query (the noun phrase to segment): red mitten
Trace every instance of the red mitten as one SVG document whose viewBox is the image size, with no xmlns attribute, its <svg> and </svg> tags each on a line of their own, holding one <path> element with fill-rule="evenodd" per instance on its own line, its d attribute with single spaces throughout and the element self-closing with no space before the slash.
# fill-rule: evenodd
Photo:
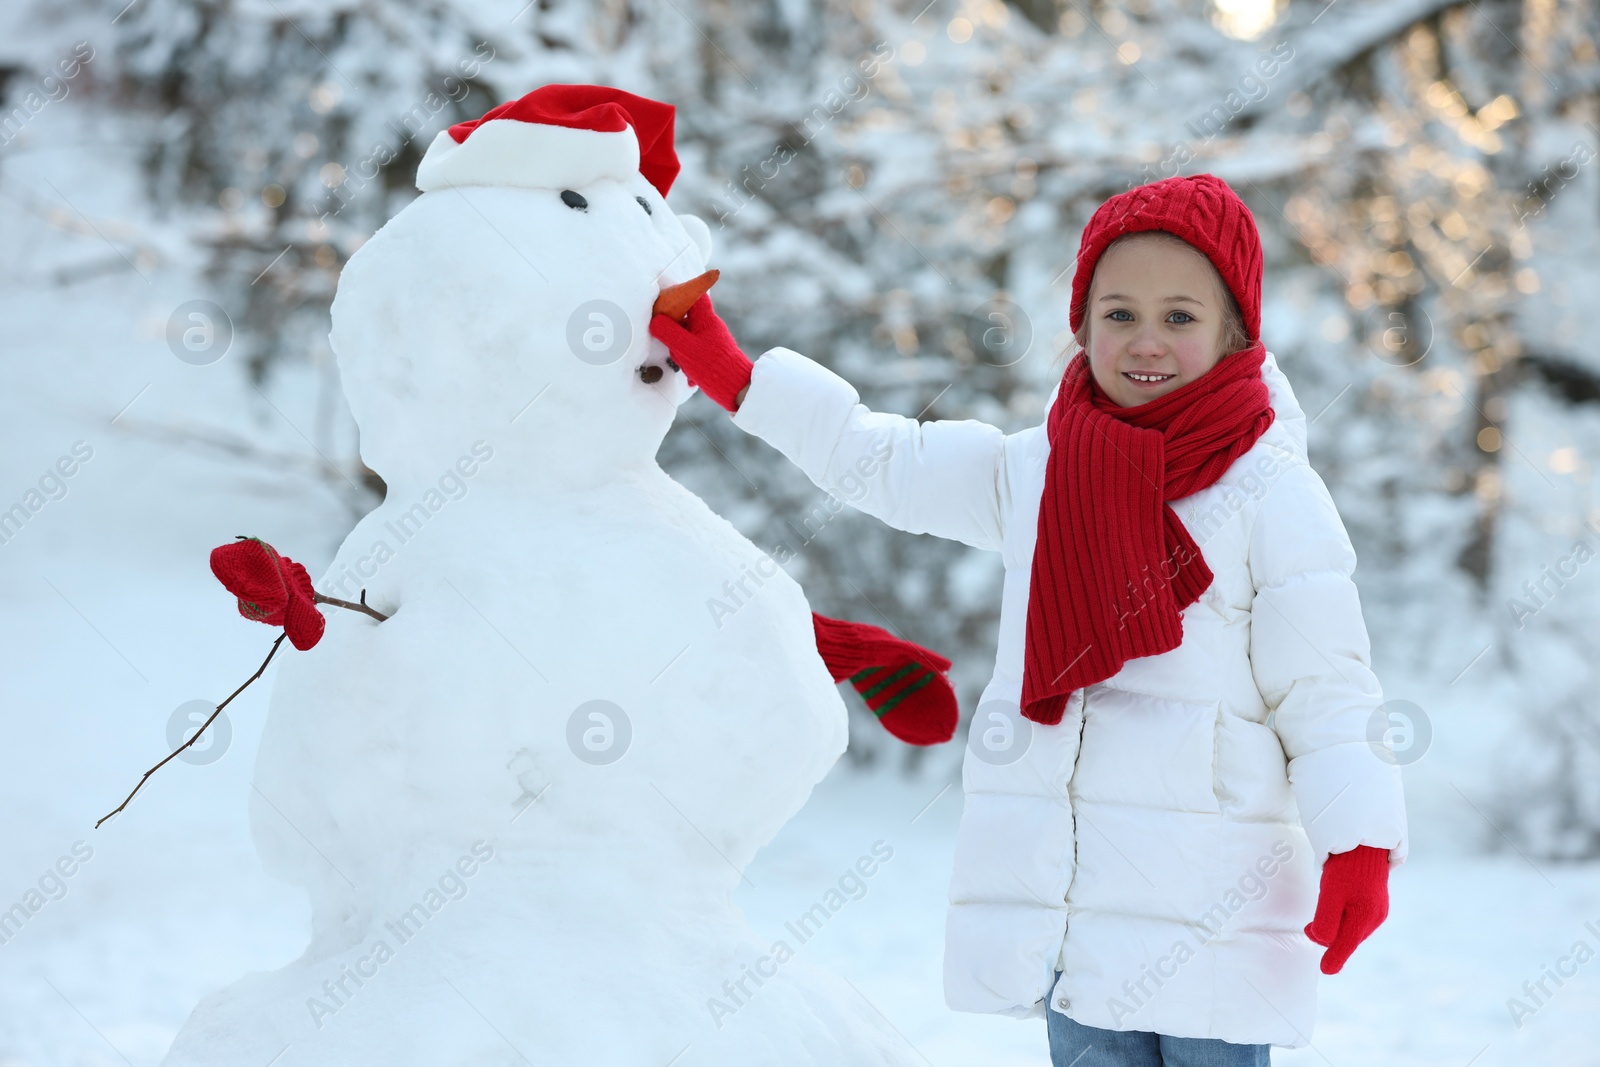
<svg viewBox="0 0 1600 1067">
<path fill-rule="evenodd" d="M 284 628 L 291 642 L 301 651 L 314 646 L 323 634 L 325 620 L 315 605 L 313 586 L 303 565 L 277 553 L 269 544 L 257 538 L 242 537 L 234 542 L 214 549 L 210 556 L 210 568 L 227 590 L 238 598 L 238 610 L 245 618 Z"/>
<path fill-rule="evenodd" d="M 666 314 L 657 313 L 652 317 L 650 333 L 667 346 L 672 359 L 683 370 L 690 385 L 698 385 L 706 395 L 730 412 L 736 411 L 738 392 L 750 382 L 753 363 L 742 351 L 721 318 L 715 313 L 709 295 L 702 295 L 691 307 L 684 323 L 679 323 Z"/>
<path fill-rule="evenodd" d="M 950 740 L 956 729 L 959 708 L 953 688 L 944 674 L 952 662 L 931 650 L 899 638 L 878 627 L 828 618 L 812 613 L 818 650 L 836 683 L 848 679 L 890 734 L 910 744 L 930 745 Z"/>
<path fill-rule="evenodd" d="M 286 557 L 281 557 L 286 585 L 290 595 L 285 615 L 284 627 L 290 641 L 299 650 L 307 650 L 317 644 L 325 630 L 325 618 L 315 605 L 313 585 L 304 566 Z"/>
<path fill-rule="evenodd" d="M 235 542 L 215 548 L 210 555 L 210 565 L 214 574 L 230 593 L 238 597 L 238 612 L 246 618 L 276 626 L 282 625 L 288 594 L 284 578 L 278 564 L 278 555 L 267 543 L 255 538 L 241 538 Z"/>
<path fill-rule="evenodd" d="M 1320 965 L 1323 974 L 1337 974 L 1355 949 L 1381 925 L 1388 913 L 1388 889 L 1389 850 L 1362 845 L 1350 851 L 1329 855 L 1322 870 L 1318 902 L 1313 920 L 1305 928 L 1306 935 L 1314 942 L 1327 948 Z"/>
</svg>

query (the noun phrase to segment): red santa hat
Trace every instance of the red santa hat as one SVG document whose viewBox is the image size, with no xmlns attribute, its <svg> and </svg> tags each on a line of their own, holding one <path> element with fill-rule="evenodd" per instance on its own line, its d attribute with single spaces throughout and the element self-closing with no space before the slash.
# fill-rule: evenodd
<svg viewBox="0 0 1600 1067">
<path fill-rule="evenodd" d="M 674 146 L 675 107 L 606 86 L 551 84 L 491 110 L 478 119 L 454 125 L 436 135 L 417 170 L 416 185 L 423 191 L 465 185 L 506 185 L 542 189 L 579 188 L 601 178 L 625 179 L 640 173 L 665 197 L 680 169 Z"/>
</svg>

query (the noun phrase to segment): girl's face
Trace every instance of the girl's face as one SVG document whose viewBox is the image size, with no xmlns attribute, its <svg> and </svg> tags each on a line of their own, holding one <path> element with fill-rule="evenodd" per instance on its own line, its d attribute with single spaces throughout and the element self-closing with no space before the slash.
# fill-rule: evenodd
<svg viewBox="0 0 1600 1067">
<path fill-rule="evenodd" d="M 1208 372 L 1221 358 L 1224 292 L 1220 278 L 1202 252 L 1163 234 L 1141 233 L 1119 241 L 1099 258 L 1092 280 L 1084 320 L 1087 356 L 1094 379 L 1106 395 L 1121 407 L 1145 404 Z"/>
</svg>

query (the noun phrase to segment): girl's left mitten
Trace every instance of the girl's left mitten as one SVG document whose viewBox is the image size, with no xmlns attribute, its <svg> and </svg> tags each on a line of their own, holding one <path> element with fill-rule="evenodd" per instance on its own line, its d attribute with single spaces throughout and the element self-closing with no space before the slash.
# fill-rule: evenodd
<svg viewBox="0 0 1600 1067">
<path fill-rule="evenodd" d="M 1389 905 L 1387 883 L 1389 864 L 1389 850 L 1363 845 L 1349 851 L 1330 855 L 1323 866 L 1317 906 L 1313 919 L 1305 928 L 1306 936 L 1326 949 L 1320 965 L 1323 974 L 1337 974 L 1355 949 L 1377 929 L 1387 917 Z"/>
</svg>

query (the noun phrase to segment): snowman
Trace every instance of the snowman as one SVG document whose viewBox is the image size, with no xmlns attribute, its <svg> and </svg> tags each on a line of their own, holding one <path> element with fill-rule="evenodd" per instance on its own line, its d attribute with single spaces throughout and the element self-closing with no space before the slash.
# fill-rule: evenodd
<svg viewBox="0 0 1600 1067">
<path fill-rule="evenodd" d="M 732 899 L 751 857 L 796 812 L 846 747 L 846 713 L 801 589 L 763 552 L 658 467 L 654 454 L 691 387 L 647 328 L 659 294 L 705 273 L 712 243 L 705 223 L 670 210 L 664 197 L 677 173 L 671 106 L 598 86 L 548 86 L 438 135 L 418 169 L 419 196 L 352 256 L 339 282 L 331 337 L 366 462 L 386 481 L 387 497 L 345 540 L 319 589 L 363 598 L 386 619 L 335 611 L 316 650 L 291 655 L 277 675 L 250 795 L 252 834 L 267 872 L 307 890 L 311 907 L 310 947 L 281 970 L 252 973 L 198 1004 L 163 1062 L 169 1067 L 260 1064 L 278 1067 L 561 1065 L 902 1065 L 922 1059 L 851 985 L 809 963 L 801 942 L 756 935 Z"/>
</svg>

